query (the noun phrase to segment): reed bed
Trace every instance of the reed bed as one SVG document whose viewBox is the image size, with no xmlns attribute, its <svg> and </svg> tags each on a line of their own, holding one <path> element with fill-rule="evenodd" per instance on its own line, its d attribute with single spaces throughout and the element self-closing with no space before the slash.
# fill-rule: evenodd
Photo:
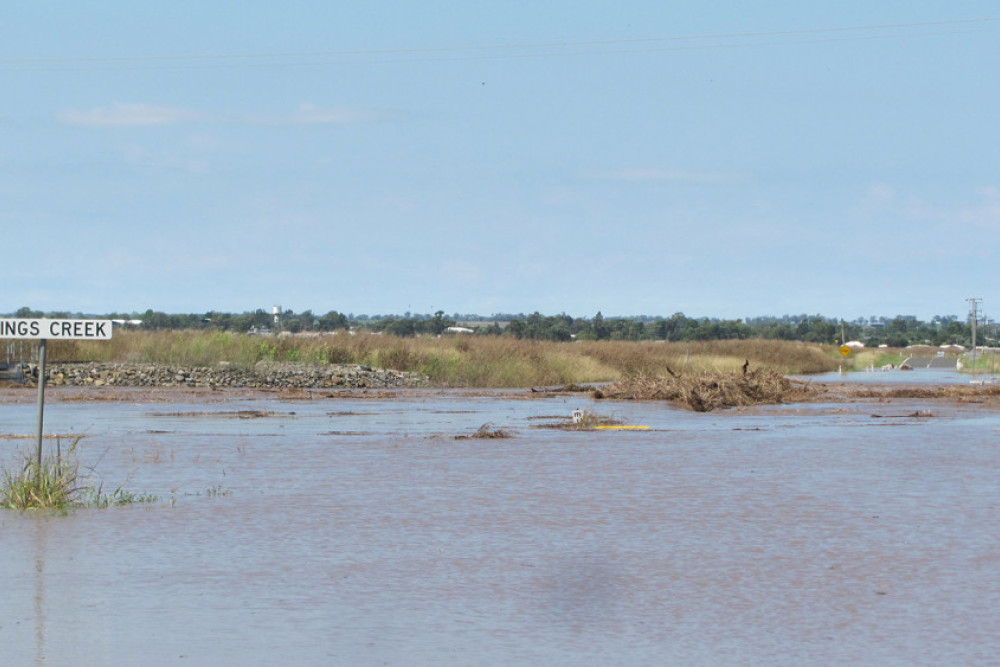
<svg viewBox="0 0 1000 667">
<path fill-rule="evenodd" d="M 838 362 L 833 348 L 788 341 L 750 340 L 692 342 L 663 342 L 599 341 L 559 342 L 526 340 L 489 336 L 459 336 L 404 338 L 382 335 L 344 333 L 294 336 L 258 336 L 216 331 L 116 331 L 112 341 L 53 341 L 48 348 L 50 361 L 86 361 L 210 367 L 222 363 L 241 368 L 251 368 L 260 361 L 297 362 L 316 364 L 356 364 L 425 374 L 437 386 L 470 387 L 519 387 L 611 382 L 630 377 L 666 377 L 668 368 L 684 373 L 737 371 L 748 359 L 755 368 L 765 368 L 783 374 L 836 370 Z"/>
</svg>

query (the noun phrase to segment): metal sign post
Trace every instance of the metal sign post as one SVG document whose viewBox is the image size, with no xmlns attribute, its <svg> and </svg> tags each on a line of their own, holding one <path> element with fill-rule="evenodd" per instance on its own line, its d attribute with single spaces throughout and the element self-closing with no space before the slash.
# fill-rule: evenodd
<svg viewBox="0 0 1000 667">
<path fill-rule="evenodd" d="M 39 350 L 36 453 L 39 467 L 42 463 L 42 452 L 47 344 L 48 339 L 85 340 L 111 340 L 113 331 L 112 320 L 64 320 L 54 319 L 0 318 L 0 339 L 31 340 L 40 340 Z"/>
<path fill-rule="evenodd" d="M 45 374 L 47 343 L 47 339 L 41 339 L 39 351 L 39 366 L 38 387 L 37 410 L 37 463 L 40 470 L 42 463 L 43 420 L 44 408 Z"/>
</svg>

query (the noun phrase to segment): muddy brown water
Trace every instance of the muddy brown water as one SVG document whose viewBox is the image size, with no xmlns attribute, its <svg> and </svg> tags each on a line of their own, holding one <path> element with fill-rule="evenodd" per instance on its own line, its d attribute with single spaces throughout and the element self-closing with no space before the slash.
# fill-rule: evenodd
<svg viewBox="0 0 1000 667">
<path fill-rule="evenodd" d="M 366 400 L 250 393 L 224 395 L 121 393 L 106 402 L 52 390 L 46 408 L 46 432 L 85 435 L 79 446 L 81 462 L 96 469 L 107 489 L 120 485 L 159 496 L 158 503 L 54 515 L 0 511 L 0 664 L 127 664 L 480 665 L 735 664 L 989 664 L 1000 654 L 1000 498 L 997 455 L 1000 415 L 977 406 L 913 400 L 789 406 L 699 414 L 656 403 L 594 401 L 579 395 L 526 399 L 523 392 L 415 392 Z M 33 394 L 3 389 L 0 393 L 0 435 L 28 435 L 35 430 Z M 571 432 L 535 426 L 568 415 L 578 407 L 650 430 Z M 34 445 L 29 439 L 0 438 L 4 464 Z M 486 422 L 514 433 L 507 439 L 464 439 Z"/>
</svg>

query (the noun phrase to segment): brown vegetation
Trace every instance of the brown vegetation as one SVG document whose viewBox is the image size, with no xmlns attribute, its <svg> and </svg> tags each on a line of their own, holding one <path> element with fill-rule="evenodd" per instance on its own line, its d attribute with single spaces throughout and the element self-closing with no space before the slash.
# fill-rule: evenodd
<svg viewBox="0 0 1000 667">
<path fill-rule="evenodd" d="M 764 368 L 783 374 L 831 371 L 838 368 L 829 348 L 796 342 L 765 340 L 741 340 L 696 342 L 606 341 L 552 342 L 489 336 L 459 336 L 404 338 L 385 335 L 349 335 L 345 333 L 301 336 L 257 336 L 215 331 L 117 331 L 111 341 L 53 341 L 48 348 L 50 361 L 132 362 L 190 367 L 212 367 L 224 362 L 233 368 L 251 369 L 260 361 L 295 362 L 320 365 L 353 364 L 421 373 L 437 386 L 464 387 L 511 387 L 550 386 L 615 381 L 630 377 L 656 377 L 666 375 L 669 367 L 684 373 L 736 371 L 748 359 L 755 368 Z"/>
<path fill-rule="evenodd" d="M 489 423 L 485 423 L 474 433 L 470 435 L 458 435 L 453 438 L 457 440 L 472 439 L 503 439 L 513 437 L 512 433 L 508 430 L 501 427 L 494 427 Z"/>
<path fill-rule="evenodd" d="M 680 372 L 701 371 L 736 371 L 748 360 L 754 367 L 765 368 L 784 374 L 806 374 L 837 370 L 838 365 L 829 350 L 820 345 L 789 341 L 752 339 L 684 342 L 663 342 L 585 341 L 575 344 L 584 353 L 620 370 L 624 376 L 651 377 L 667 375 L 668 366 Z"/>
<path fill-rule="evenodd" d="M 751 370 L 729 372 L 671 373 L 664 377 L 649 378 L 637 377 L 626 378 L 592 393 L 597 398 L 652 400 L 664 400 L 678 403 L 695 411 L 704 412 L 726 407 L 745 407 L 764 404 L 872 401 L 883 403 L 907 399 L 938 400 L 980 405 L 990 409 L 1000 409 L 1000 385 L 979 385 L 945 384 L 903 386 L 879 384 L 819 383 L 790 379 L 769 369 Z M 905 416 L 921 417 L 930 416 L 930 411 L 919 411 Z"/>
<path fill-rule="evenodd" d="M 795 382 L 772 370 L 743 368 L 744 370 L 731 373 L 705 372 L 690 374 L 671 374 L 665 377 L 652 378 L 630 377 L 593 393 L 597 398 L 661 400 L 677 402 L 697 412 L 705 412 L 720 408 L 780 403 L 804 400 L 810 395 L 805 383 Z"/>
<path fill-rule="evenodd" d="M 853 399 L 876 399 L 886 401 L 894 399 L 949 399 L 961 402 L 995 402 L 1000 401 L 1000 385 L 977 385 L 946 384 L 942 385 L 893 387 L 879 386 L 866 386 L 846 387 L 837 393 Z"/>
</svg>

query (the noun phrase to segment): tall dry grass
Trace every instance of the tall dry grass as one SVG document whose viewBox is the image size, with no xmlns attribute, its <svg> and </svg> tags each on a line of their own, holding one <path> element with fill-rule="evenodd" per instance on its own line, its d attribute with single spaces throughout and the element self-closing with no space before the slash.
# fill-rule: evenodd
<svg viewBox="0 0 1000 667">
<path fill-rule="evenodd" d="M 726 372 L 740 369 L 748 360 L 752 368 L 764 368 L 785 374 L 822 372 L 836 370 L 838 365 L 831 355 L 831 350 L 821 346 L 791 341 L 763 340 L 746 340 L 698 341 L 690 342 L 642 342 L 590 341 L 579 343 L 588 354 L 619 370 L 623 376 L 654 377 L 669 375 L 668 368 L 676 372 Z"/>
<path fill-rule="evenodd" d="M 116 331 L 111 341 L 51 341 L 48 354 L 51 361 L 90 361 L 147 363 L 183 366 L 212 366 L 224 361 L 233 366 L 248 368 L 260 361 L 297 362 L 320 364 L 358 364 L 427 374 L 435 385 L 462 387 L 515 387 L 613 381 L 626 377 L 656 377 L 668 375 L 668 368 L 678 372 L 737 371 L 748 359 L 752 368 L 764 368 L 781 373 L 810 373 L 837 369 L 832 348 L 787 341 L 747 340 L 692 342 L 583 341 L 570 343 L 473 336 L 404 338 L 385 335 L 349 335 L 345 333 L 310 336 L 251 336 L 228 332 L 176 331 Z"/>
</svg>

